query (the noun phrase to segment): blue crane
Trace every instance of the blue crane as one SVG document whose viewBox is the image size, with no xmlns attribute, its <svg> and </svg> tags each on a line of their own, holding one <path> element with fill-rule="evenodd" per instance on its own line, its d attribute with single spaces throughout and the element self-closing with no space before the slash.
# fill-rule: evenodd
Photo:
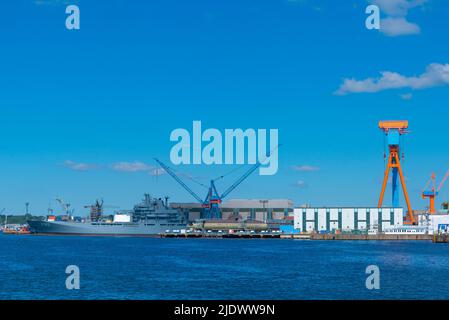
<svg viewBox="0 0 449 320">
<path fill-rule="evenodd" d="M 223 201 L 223 199 L 227 196 L 234 190 L 255 171 L 263 164 L 259 161 L 237 180 L 225 191 L 220 195 L 217 190 L 215 183 L 218 180 L 224 178 L 224 176 L 221 176 L 215 179 L 210 180 L 210 184 L 206 198 L 204 200 L 193 191 L 190 187 L 186 185 L 172 169 L 163 163 L 159 160 L 155 158 L 154 160 L 188 192 L 201 204 L 203 209 L 202 218 L 207 219 L 221 219 L 222 215 L 220 205 Z M 271 152 L 267 157 L 268 158 L 270 156 Z"/>
</svg>

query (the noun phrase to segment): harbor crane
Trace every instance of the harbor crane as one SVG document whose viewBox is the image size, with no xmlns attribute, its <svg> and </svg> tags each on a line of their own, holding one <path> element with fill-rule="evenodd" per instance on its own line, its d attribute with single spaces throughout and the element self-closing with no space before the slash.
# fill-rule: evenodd
<svg viewBox="0 0 449 320">
<path fill-rule="evenodd" d="M 95 202 L 95 204 L 89 205 L 85 205 L 84 208 L 89 208 L 90 210 L 90 217 L 91 221 L 95 221 L 95 222 L 99 220 L 103 214 L 103 209 L 104 203 L 103 199 L 98 200 L 98 198 Z"/>
<path fill-rule="evenodd" d="M 105 208 L 114 209 L 119 209 L 119 207 L 117 206 L 106 205 L 105 206 L 104 201 L 101 197 L 101 199 L 97 199 L 94 204 L 89 205 L 85 205 L 84 208 L 89 208 L 90 210 L 90 217 L 91 221 L 98 221 L 102 216 Z"/>
<path fill-rule="evenodd" d="M 6 229 L 8 216 L 6 213 L 5 217 L 4 226 Z M 2 215 L 6 210 L 6 208 L 4 208 L 0 210 L 0 215 Z"/>
<path fill-rule="evenodd" d="M 217 220 L 222 218 L 222 213 L 220 207 L 220 205 L 226 197 L 255 171 L 263 164 L 259 161 L 246 172 L 220 195 L 216 188 L 215 181 L 225 178 L 221 176 L 215 179 L 210 180 L 210 184 L 206 198 L 204 200 L 199 196 L 186 184 L 185 184 L 173 170 L 159 160 L 155 158 L 154 160 L 171 176 L 188 192 L 201 204 L 203 209 L 202 218 L 206 219 Z M 271 152 L 266 156 L 269 157 Z"/>
<path fill-rule="evenodd" d="M 408 121 L 404 120 L 395 120 L 391 121 L 379 121 L 379 127 L 384 133 L 386 138 L 386 142 L 388 146 L 388 157 L 386 170 L 385 170 L 383 183 L 378 205 L 380 209 L 383 205 L 383 201 L 390 173 L 392 170 L 392 178 L 391 182 L 392 190 L 392 207 L 399 207 L 399 200 L 398 177 L 399 177 L 407 207 L 407 213 L 408 219 L 403 223 L 410 224 L 415 224 L 415 222 L 411 205 L 400 160 L 401 156 L 401 145 L 400 141 L 402 136 L 408 133 L 407 131 L 408 127 Z"/>
<path fill-rule="evenodd" d="M 422 198 L 424 199 L 428 198 L 429 200 L 429 212 L 430 214 L 434 214 L 436 213 L 435 204 L 435 199 L 438 195 L 440 192 L 443 186 L 449 177 L 449 170 L 448 170 L 438 186 L 437 188 L 436 185 L 436 177 L 435 173 L 432 173 L 431 177 L 424 188 L 423 192 L 422 193 Z M 430 187 L 431 185 L 431 189 L 427 189 Z"/>
<path fill-rule="evenodd" d="M 56 201 L 59 203 L 66 214 L 66 215 L 70 216 L 74 213 L 74 209 L 70 209 L 70 203 L 66 203 L 63 199 L 58 197 L 57 199 L 56 197 Z"/>
</svg>

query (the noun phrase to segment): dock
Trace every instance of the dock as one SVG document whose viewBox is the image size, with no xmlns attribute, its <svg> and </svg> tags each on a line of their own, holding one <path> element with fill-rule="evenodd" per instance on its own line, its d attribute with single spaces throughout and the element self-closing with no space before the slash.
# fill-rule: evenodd
<svg viewBox="0 0 449 320">
<path fill-rule="evenodd" d="M 433 236 L 432 241 L 435 243 L 449 243 L 449 234 L 445 233 L 447 234 L 438 234 Z"/>
<path fill-rule="evenodd" d="M 177 233 L 170 232 L 166 233 L 159 234 L 161 238 L 209 238 L 232 239 L 278 239 L 282 238 L 281 233 L 269 232 L 238 232 L 234 233 L 220 232 L 203 232 Z"/>
<path fill-rule="evenodd" d="M 283 234 L 279 237 L 282 239 L 286 239 L 303 240 L 311 240 L 311 235 L 309 234 Z"/>
<path fill-rule="evenodd" d="M 355 234 L 351 233 L 345 234 L 331 234 L 309 233 L 303 233 L 285 234 L 277 232 L 252 232 L 247 231 L 234 233 L 222 232 L 195 232 L 177 233 L 172 232 L 159 234 L 161 238 L 195 238 L 238 239 L 263 239 L 308 240 L 341 240 L 352 241 L 356 240 L 365 241 L 402 241 L 406 240 L 411 241 L 430 241 L 442 243 L 445 242 L 449 242 L 449 235 L 434 236 L 429 234 Z"/>
<path fill-rule="evenodd" d="M 424 234 L 378 234 L 374 235 L 364 234 L 320 234 L 311 234 L 311 240 L 378 240 L 376 241 L 382 240 L 386 241 L 405 240 L 412 240 L 431 241 L 433 237 L 432 235 Z"/>
</svg>

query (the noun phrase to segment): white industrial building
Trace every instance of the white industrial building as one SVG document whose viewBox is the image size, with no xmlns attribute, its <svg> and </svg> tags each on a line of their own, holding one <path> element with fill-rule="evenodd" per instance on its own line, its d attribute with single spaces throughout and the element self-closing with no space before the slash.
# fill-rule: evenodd
<svg viewBox="0 0 449 320">
<path fill-rule="evenodd" d="M 377 229 L 380 233 L 384 229 L 403 226 L 403 208 L 353 208 L 335 207 L 329 208 L 324 207 L 320 208 L 294 208 L 294 227 L 302 232 L 330 232 L 338 230 L 341 231 L 370 230 Z"/>
<path fill-rule="evenodd" d="M 435 215 L 427 214 L 420 214 L 418 217 L 418 222 L 419 226 L 426 227 L 428 231 L 429 234 L 437 234 L 439 229 L 439 226 L 449 225 L 449 214 L 433 214 Z"/>
</svg>

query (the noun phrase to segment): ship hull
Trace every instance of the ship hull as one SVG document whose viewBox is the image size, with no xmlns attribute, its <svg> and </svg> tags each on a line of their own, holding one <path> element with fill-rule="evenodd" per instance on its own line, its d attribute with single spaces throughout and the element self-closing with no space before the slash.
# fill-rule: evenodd
<svg viewBox="0 0 449 320">
<path fill-rule="evenodd" d="M 170 225 L 135 223 L 82 223 L 58 221 L 45 221 L 35 220 L 28 222 L 30 230 L 33 234 L 53 235 L 93 236 L 124 236 L 147 237 L 153 237 L 165 232 L 168 230 L 181 230 L 187 228 L 186 224 L 174 224 Z"/>
</svg>

